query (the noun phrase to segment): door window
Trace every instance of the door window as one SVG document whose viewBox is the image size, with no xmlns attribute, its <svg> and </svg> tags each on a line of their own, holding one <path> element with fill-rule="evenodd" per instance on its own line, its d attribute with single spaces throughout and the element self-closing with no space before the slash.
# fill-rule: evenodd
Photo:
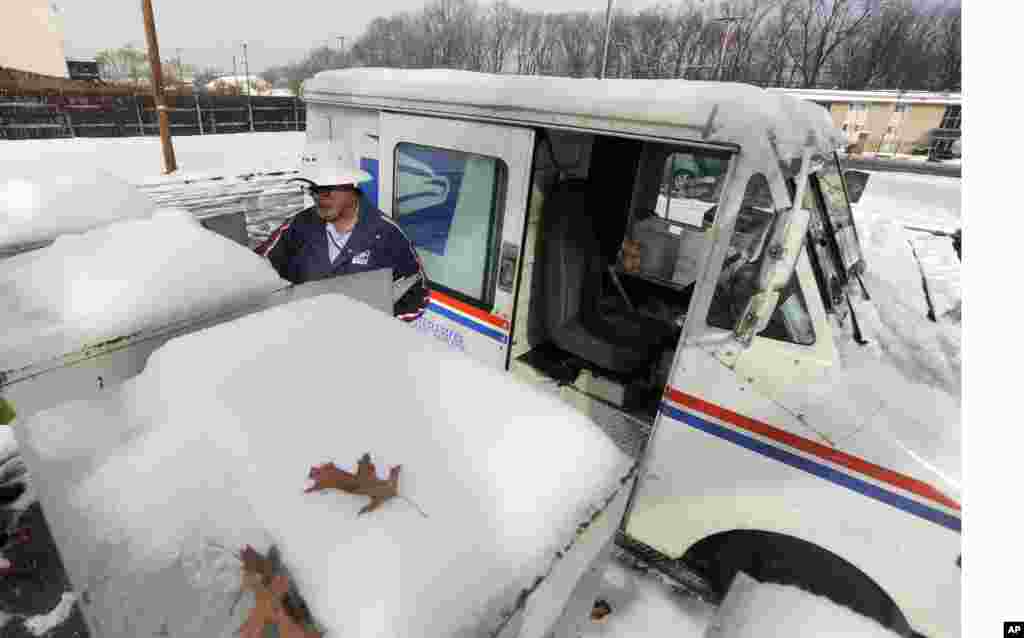
<svg viewBox="0 0 1024 638">
<path fill-rule="evenodd" d="M 757 282 L 765 255 L 764 244 L 770 231 L 773 212 L 771 208 L 764 206 L 769 187 L 763 174 L 755 174 L 748 183 L 743 203 L 709 310 L 708 324 L 720 329 L 734 330 L 752 295 L 756 292 Z M 797 277 L 793 276 L 781 293 L 779 301 L 766 329 L 758 336 L 803 345 L 814 345 L 815 336 L 810 315 Z"/>
<path fill-rule="evenodd" d="M 431 283 L 473 303 L 488 307 L 493 301 L 494 255 L 497 251 L 501 204 L 504 197 L 506 168 L 503 161 L 497 158 L 401 142 L 395 149 L 396 168 L 393 210 L 397 212 L 397 221 L 417 250 Z"/>
</svg>

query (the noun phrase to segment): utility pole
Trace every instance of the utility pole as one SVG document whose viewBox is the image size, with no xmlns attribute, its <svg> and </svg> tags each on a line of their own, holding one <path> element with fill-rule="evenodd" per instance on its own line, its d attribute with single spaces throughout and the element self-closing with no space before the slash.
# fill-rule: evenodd
<svg viewBox="0 0 1024 638">
<path fill-rule="evenodd" d="M 610 37 L 610 32 L 612 20 L 612 9 L 614 0 L 608 0 L 606 12 L 606 21 L 603 51 L 601 70 L 600 74 L 600 78 L 605 78 L 606 73 L 608 53 Z"/>
<path fill-rule="evenodd" d="M 159 120 L 159 126 L 163 158 L 163 174 L 170 174 L 177 170 L 176 161 L 170 134 L 169 118 L 163 88 L 161 62 L 151 0 L 141 0 L 149 56 L 151 67 L 154 97 Z"/>
<path fill-rule="evenodd" d="M 249 67 L 247 53 L 247 42 L 243 40 L 243 57 L 245 69 L 245 79 L 249 116 L 250 132 L 254 132 L 254 120 L 253 115 L 251 89 Z"/>
<path fill-rule="evenodd" d="M 232 80 L 238 87 L 238 77 L 237 60 L 237 56 L 233 55 L 232 57 L 233 69 L 233 73 Z"/>
</svg>

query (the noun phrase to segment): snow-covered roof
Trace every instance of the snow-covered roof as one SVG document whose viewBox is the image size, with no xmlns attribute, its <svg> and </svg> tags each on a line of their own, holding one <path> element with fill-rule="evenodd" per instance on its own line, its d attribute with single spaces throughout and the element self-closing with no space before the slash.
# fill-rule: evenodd
<svg viewBox="0 0 1024 638">
<path fill-rule="evenodd" d="M 946 105 L 960 105 L 962 101 L 960 93 L 947 93 L 916 91 L 881 90 L 867 91 L 859 91 L 832 89 L 797 89 L 771 88 L 767 91 L 777 92 L 806 100 L 847 103 L 859 103 L 863 102 L 880 103 L 923 104 Z"/>
<path fill-rule="evenodd" d="M 361 68 L 320 72 L 305 84 L 304 98 L 309 102 L 351 104 L 380 108 L 399 108 L 410 111 L 541 126 L 612 132 L 620 134 L 723 145 L 753 150 L 771 148 L 770 136 L 783 160 L 799 157 L 805 143 L 811 139 L 816 153 L 827 153 L 846 145 L 846 138 L 833 124 L 826 110 L 810 102 L 745 84 L 664 80 L 583 79 L 536 76 L 498 75 L 440 69 L 416 70 Z"/>
</svg>

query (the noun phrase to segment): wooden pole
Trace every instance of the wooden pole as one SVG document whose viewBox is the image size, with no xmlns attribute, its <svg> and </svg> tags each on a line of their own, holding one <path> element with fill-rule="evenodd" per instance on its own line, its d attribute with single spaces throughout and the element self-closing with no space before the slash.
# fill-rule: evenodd
<svg viewBox="0 0 1024 638">
<path fill-rule="evenodd" d="M 176 161 L 170 134 L 169 118 L 163 89 L 161 63 L 151 0 L 142 0 L 142 8 L 152 75 L 153 89 L 157 113 L 158 112 L 161 143 L 163 154 L 163 174 L 170 174 L 177 170 Z"/>
</svg>

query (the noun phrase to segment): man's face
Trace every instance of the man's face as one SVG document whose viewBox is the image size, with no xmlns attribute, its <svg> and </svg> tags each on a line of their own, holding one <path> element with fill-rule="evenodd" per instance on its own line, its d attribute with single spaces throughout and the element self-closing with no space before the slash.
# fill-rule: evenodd
<svg viewBox="0 0 1024 638">
<path fill-rule="evenodd" d="M 332 222 L 341 217 L 348 217 L 353 213 L 358 203 L 358 193 L 353 189 L 341 189 L 339 190 L 323 190 L 317 192 L 318 212 L 321 219 L 326 222 Z"/>
</svg>

